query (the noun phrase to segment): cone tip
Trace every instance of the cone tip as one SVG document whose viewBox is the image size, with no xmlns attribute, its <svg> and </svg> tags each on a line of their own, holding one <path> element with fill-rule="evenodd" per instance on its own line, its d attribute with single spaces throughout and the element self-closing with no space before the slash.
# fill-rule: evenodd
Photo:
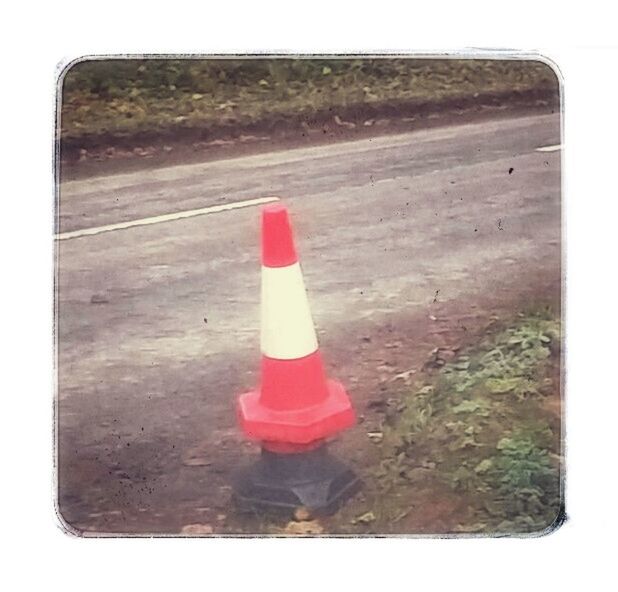
<svg viewBox="0 0 618 592">
<path fill-rule="evenodd" d="M 295 248 L 287 210 L 286 206 L 280 203 L 273 203 L 262 208 L 262 264 L 267 267 L 282 267 L 291 265 L 297 262 L 297 256 Z"/>
</svg>

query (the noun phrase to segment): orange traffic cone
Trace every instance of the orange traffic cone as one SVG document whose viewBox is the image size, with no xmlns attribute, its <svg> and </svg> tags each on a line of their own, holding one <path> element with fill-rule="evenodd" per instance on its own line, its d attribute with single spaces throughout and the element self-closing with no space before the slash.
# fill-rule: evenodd
<svg viewBox="0 0 618 592">
<path fill-rule="evenodd" d="M 349 469 L 329 455 L 323 445 L 325 439 L 354 424 L 355 415 L 344 387 L 338 382 L 326 378 L 286 209 L 282 204 L 266 206 L 262 211 L 262 278 L 261 345 L 262 355 L 260 388 L 239 396 L 237 410 L 240 426 L 249 438 L 262 441 L 262 460 L 243 474 L 236 484 L 236 499 L 256 505 L 276 506 L 289 508 L 303 506 L 313 510 L 331 510 L 358 485 L 358 479 Z"/>
<path fill-rule="evenodd" d="M 309 444 L 354 425 L 355 415 L 344 387 L 336 381 L 326 379 L 300 267 L 295 250 L 286 207 L 276 204 L 264 208 L 262 212 L 263 229 L 262 242 L 262 298 L 261 343 L 262 357 L 261 388 L 243 395 L 239 398 L 238 411 L 241 427 L 250 438 L 264 441 L 270 447 L 280 444 Z"/>
</svg>

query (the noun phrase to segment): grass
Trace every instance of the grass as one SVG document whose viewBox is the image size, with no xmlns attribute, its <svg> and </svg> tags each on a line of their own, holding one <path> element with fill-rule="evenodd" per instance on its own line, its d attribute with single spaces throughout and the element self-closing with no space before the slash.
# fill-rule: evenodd
<svg viewBox="0 0 618 592">
<path fill-rule="evenodd" d="M 546 407 L 547 400 L 558 395 L 559 383 L 560 324 L 550 313 L 546 311 L 518 316 L 514 322 L 488 335 L 478 344 L 443 366 L 431 380 L 398 397 L 385 416 L 378 465 L 365 474 L 366 493 L 364 502 L 339 518 L 339 526 L 346 532 L 367 533 L 415 532 L 406 518 L 424 513 L 442 498 L 451 500 L 452 532 L 488 534 L 537 534 L 551 528 L 560 518 L 560 428 L 560 418 Z M 435 525 L 426 524 L 423 531 L 436 533 Z M 419 496 L 419 492 L 430 492 L 428 496 Z M 349 519 L 352 511 L 357 517 Z"/>
<path fill-rule="evenodd" d="M 62 87 L 61 134 L 64 142 L 77 142 L 95 138 L 123 138 L 142 133 L 171 134 L 197 128 L 206 130 L 228 126 L 238 128 L 274 121 L 287 121 L 291 118 L 309 118 L 326 113 L 330 118 L 356 107 L 374 107 L 382 105 L 437 103 L 455 99 L 471 99 L 488 94 L 535 91 L 557 93 L 557 77 L 547 65 L 533 61 L 481 60 L 359 59 L 202 59 L 92 60 L 76 63 L 65 74 Z"/>
</svg>

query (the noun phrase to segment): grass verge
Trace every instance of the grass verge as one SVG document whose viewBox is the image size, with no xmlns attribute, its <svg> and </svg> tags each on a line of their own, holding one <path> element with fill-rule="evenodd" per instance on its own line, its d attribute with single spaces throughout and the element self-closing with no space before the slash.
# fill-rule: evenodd
<svg viewBox="0 0 618 592">
<path fill-rule="evenodd" d="M 443 365 L 431 379 L 391 398 L 381 432 L 371 434 L 379 447 L 379 463 L 365 473 L 365 494 L 362 503 L 346 508 L 337 519 L 336 529 L 351 533 L 411 533 L 540 534 L 556 526 L 561 519 L 561 423 L 559 399 L 560 361 L 560 323 L 549 311 L 518 315 L 516 319 L 485 336 L 482 341 Z"/>
<path fill-rule="evenodd" d="M 551 68 L 541 62 L 509 60 L 421 59 L 382 58 L 376 59 L 275 59 L 122 59 L 88 60 L 76 63 L 65 74 L 62 86 L 61 135 L 64 146 L 88 146 L 99 143 L 112 144 L 130 138 L 150 139 L 198 132 L 203 139 L 223 130 L 250 130 L 282 124 L 310 126 L 325 118 L 341 126 L 372 125 L 381 108 L 398 109 L 402 104 L 417 110 L 428 104 L 458 106 L 512 94 L 557 95 L 558 82 Z M 355 116 L 361 117 L 358 122 L 343 120 Z"/>
</svg>

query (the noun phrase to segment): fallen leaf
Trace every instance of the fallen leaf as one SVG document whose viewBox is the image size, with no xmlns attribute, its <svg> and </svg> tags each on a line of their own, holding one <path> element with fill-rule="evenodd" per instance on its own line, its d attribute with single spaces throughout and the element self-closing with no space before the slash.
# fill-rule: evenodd
<svg viewBox="0 0 618 592">
<path fill-rule="evenodd" d="M 201 524 L 198 523 L 194 524 L 185 525 L 181 530 L 181 534 L 194 535 L 212 534 L 214 532 L 212 526 L 208 524 Z"/>
<path fill-rule="evenodd" d="M 455 529 L 456 532 L 465 533 L 477 533 L 483 531 L 487 525 L 479 522 L 480 523 L 468 524 L 464 525 L 462 524 L 458 525 Z"/>
<path fill-rule="evenodd" d="M 416 373 L 418 371 L 415 369 L 411 369 L 397 374 L 393 377 L 393 380 L 401 379 L 405 381 L 408 381 L 412 375 Z"/>
<path fill-rule="evenodd" d="M 479 474 L 483 474 L 487 472 L 493 465 L 493 461 L 490 459 L 485 459 L 479 463 L 474 469 L 475 473 Z"/>
<path fill-rule="evenodd" d="M 369 511 L 359 516 L 353 520 L 352 521 L 353 524 L 367 524 L 372 522 L 376 520 L 376 518 L 373 512 Z"/>
<path fill-rule="evenodd" d="M 324 529 L 322 525 L 316 520 L 311 521 L 290 521 L 282 532 L 285 534 L 295 535 L 318 534 L 323 533 Z"/>
</svg>

